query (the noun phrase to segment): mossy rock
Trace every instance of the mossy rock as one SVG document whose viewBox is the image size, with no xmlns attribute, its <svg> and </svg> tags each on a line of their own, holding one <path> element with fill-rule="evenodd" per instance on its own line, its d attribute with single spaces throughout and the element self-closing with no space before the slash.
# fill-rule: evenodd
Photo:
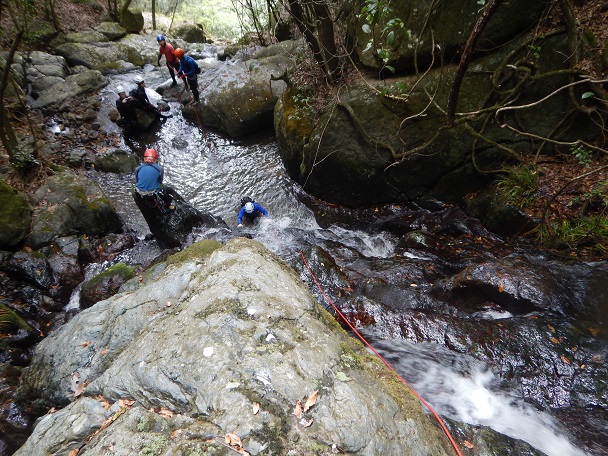
<svg viewBox="0 0 608 456">
<path fill-rule="evenodd" d="M 177 264 L 192 260 L 193 259 L 201 259 L 206 257 L 222 246 L 222 244 L 213 240 L 203 240 L 193 244 L 189 247 L 172 255 L 167 261 L 167 265 L 172 264 Z"/>
<path fill-rule="evenodd" d="M 119 149 L 96 159 L 95 166 L 99 171 L 122 174 L 131 173 L 139 165 L 139 158 L 134 154 Z"/>
<path fill-rule="evenodd" d="M 27 201 L 26 197 L 0 179 L 0 200 L 3 204 L 0 204 L 0 248 L 10 250 L 18 246 L 26 237 L 29 231 L 31 224 L 31 216 L 32 210 Z"/>
<path fill-rule="evenodd" d="M 137 34 L 143 30 L 144 24 L 144 20 L 142 11 L 138 9 L 132 10 L 127 10 L 121 14 L 120 21 L 120 25 L 125 29 L 127 33 Z"/>
<path fill-rule="evenodd" d="M 0 304 L 0 333 L 8 333 L 16 331 L 21 329 L 30 331 L 29 325 L 18 315 L 14 311 L 2 304 Z"/>
<path fill-rule="evenodd" d="M 135 268 L 127 265 L 121 262 L 114 265 L 91 279 L 84 282 L 81 288 L 80 303 L 82 308 L 87 308 L 102 300 L 106 299 L 117 293 L 121 286 L 126 282 L 135 276 Z"/>
</svg>

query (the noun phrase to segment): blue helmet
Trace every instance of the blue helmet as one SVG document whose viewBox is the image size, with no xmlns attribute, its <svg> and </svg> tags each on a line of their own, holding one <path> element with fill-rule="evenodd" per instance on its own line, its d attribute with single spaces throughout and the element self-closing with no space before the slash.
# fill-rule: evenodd
<svg viewBox="0 0 608 456">
<path fill-rule="evenodd" d="M 157 42 L 164 41 L 165 41 L 165 37 L 162 35 L 158 35 L 156 39 L 157 39 Z"/>
</svg>

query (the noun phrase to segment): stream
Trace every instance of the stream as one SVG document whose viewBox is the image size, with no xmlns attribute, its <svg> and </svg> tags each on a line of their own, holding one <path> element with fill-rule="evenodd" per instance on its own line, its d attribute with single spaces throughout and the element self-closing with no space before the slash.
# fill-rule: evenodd
<svg viewBox="0 0 608 456">
<path fill-rule="evenodd" d="M 325 292 L 342 307 L 355 306 L 344 292 L 353 284 L 391 281 L 400 291 L 394 294 L 391 312 L 382 314 L 386 321 L 379 327 L 380 316 L 375 317 L 376 324 L 366 325 L 362 318 L 357 319 L 357 328 L 401 375 L 440 415 L 456 422 L 487 427 L 512 438 L 526 442 L 539 453 L 551 456 L 575 456 L 602 453 L 608 445 L 595 442 L 580 443 L 580 435 L 564 423 L 563 415 L 555 413 L 555 409 L 534 404 L 523 394 L 521 385 L 507 380 L 502 372 L 494 371 L 490 363 L 457 350 L 451 350 L 441 343 L 409 341 L 390 328 L 401 324 L 393 316 L 410 311 L 409 290 L 403 291 L 403 283 L 420 294 L 429 289 L 433 281 L 448 272 L 435 263 L 435 256 L 422 250 L 400 246 L 398 237 L 389 232 L 375 228 L 367 222 L 369 214 L 327 204 L 310 196 L 285 173 L 272 131 L 262 131 L 243 139 L 230 139 L 211 131 L 201 130 L 198 124 L 182 117 L 179 102 L 169 101 L 173 117 L 152 131 L 127 137 L 120 146 L 141 156 L 145 148 L 155 148 L 165 169 L 165 183 L 175 189 L 196 208 L 222 218 L 236 232 L 236 219 L 242 195 L 252 197 L 269 211 L 269 217 L 251 228 L 240 229 L 241 233 L 262 243 L 300 273 L 303 280 L 325 308 L 332 310 L 324 296 Z M 126 226 L 142 242 L 116 260 L 135 260 L 138 255 L 155 255 L 161 251 L 149 239 L 150 232 L 129 191 L 134 179 L 129 175 L 104 174 L 91 169 L 87 174 L 99 182 L 112 201 Z M 114 104 L 113 87 L 119 84 L 130 86 L 133 74 L 118 75 L 102 93 L 102 108 L 97 117 L 104 131 L 121 133 L 119 128 L 108 120 L 107 114 Z M 508 321 L 513 316 L 507 312 L 489 309 L 480 319 Z M 315 284 L 303 263 L 300 251 L 310 260 L 323 293 Z M 145 69 L 147 88 L 164 81 L 160 74 Z M 380 216 L 409 210 L 396 206 L 372 209 Z M 196 232 L 196 240 L 216 236 L 211 232 Z M 593 433 L 605 436 L 607 431 L 604 422 Z M 161 98 L 155 91 L 147 90 L 152 103 Z M 433 320 L 435 315 L 429 307 L 426 318 Z M 352 299 L 362 300 L 361 294 Z M 374 307 L 367 302 L 367 310 Z"/>
</svg>

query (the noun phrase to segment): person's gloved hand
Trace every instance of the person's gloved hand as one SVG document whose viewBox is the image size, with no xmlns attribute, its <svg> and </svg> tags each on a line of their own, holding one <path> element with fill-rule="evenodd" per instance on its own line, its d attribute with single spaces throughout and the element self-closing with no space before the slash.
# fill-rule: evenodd
<svg viewBox="0 0 608 456">
<path fill-rule="evenodd" d="M 244 226 L 242 224 L 238 224 L 237 227 L 238 228 L 240 228 Z"/>
</svg>

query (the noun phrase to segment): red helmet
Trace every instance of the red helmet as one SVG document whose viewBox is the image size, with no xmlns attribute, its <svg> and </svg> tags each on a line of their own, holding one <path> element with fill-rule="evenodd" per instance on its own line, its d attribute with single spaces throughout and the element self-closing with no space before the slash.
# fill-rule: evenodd
<svg viewBox="0 0 608 456">
<path fill-rule="evenodd" d="M 143 159 L 144 157 L 144 162 L 149 163 L 154 163 L 156 162 L 158 158 L 158 154 L 156 150 L 154 149 L 148 149 L 144 152 Z"/>
<path fill-rule="evenodd" d="M 179 59 L 181 59 L 184 55 L 184 50 L 180 48 L 178 48 L 174 50 L 174 55 Z"/>
</svg>

